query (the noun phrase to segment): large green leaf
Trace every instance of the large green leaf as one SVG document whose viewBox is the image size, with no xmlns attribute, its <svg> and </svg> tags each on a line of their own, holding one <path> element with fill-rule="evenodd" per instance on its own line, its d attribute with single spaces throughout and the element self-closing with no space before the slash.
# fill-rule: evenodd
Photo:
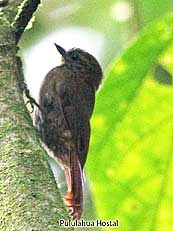
<svg viewBox="0 0 173 231">
<path fill-rule="evenodd" d="M 136 230 L 169 231 L 173 230 L 173 222 L 171 219 L 171 209 L 173 212 L 173 193 L 171 196 L 171 189 L 170 184 L 172 178 L 169 179 L 170 169 L 172 157 L 173 135 L 172 117 L 173 113 L 172 101 L 173 95 L 173 88 L 160 85 L 150 77 L 145 78 L 152 65 L 156 63 L 161 53 L 171 44 L 173 37 L 173 14 L 163 17 L 159 22 L 153 23 L 142 32 L 136 40 L 118 59 L 114 61 L 106 75 L 103 87 L 98 94 L 94 116 L 92 120 L 92 133 L 91 146 L 87 164 L 87 174 L 91 181 L 93 193 L 96 203 L 96 207 L 100 218 L 109 220 L 119 218 L 121 226 L 118 230 L 125 231 Z"/>
</svg>

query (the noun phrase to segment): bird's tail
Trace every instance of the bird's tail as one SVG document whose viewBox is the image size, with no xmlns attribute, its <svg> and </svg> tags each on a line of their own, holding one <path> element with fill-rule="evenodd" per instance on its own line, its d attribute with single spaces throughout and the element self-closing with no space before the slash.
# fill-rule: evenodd
<svg viewBox="0 0 173 231">
<path fill-rule="evenodd" d="M 80 219 L 83 208 L 83 198 L 84 190 L 83 177 L 83 173 L 80 162 L 78 156 L 75 152 L 72 152 L 70 156 L 70 166 L 68 166 L 64 167 L 65 174 L 67 183 L 68 191 L 67 195 L 64 196 L 64 198 L 68 211 L 69 209 L 71 214 L 73 218 L 74 219 Z"/>
</svg>

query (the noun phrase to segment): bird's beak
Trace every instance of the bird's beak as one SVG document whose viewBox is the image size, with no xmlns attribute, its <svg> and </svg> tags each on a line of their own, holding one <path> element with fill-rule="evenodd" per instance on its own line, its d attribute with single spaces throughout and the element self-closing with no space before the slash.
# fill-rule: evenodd
<svg viewBox="0 0 173 231">
<path fill-rule="evenodd" d="M 55 43 L 54 45 L 55 45 L 57 49 L 64 59 L 65 59 L 66 55 L 66 50 L 60 46 Z"/>
</svg>

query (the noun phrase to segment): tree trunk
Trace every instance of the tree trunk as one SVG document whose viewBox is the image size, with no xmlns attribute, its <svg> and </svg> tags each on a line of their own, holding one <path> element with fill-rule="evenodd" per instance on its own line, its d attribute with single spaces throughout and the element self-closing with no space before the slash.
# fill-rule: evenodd
<svg viewBox="0 0 173 231">
<path fill-rule="evenodd" d="M 59 226 L 59 219 L 68 219 L 68 215 L 64 207 L 62 199 L 58 190 L 52 173 L 46 159 L 46 156 L 39 144 L 37 134 L 33 128 L 31 119 L 26 109 L 19 86 L 22 76 L 22 69 L 21 62 L 17 54 L 18 49 L 17 44 L 28 22 L 40 2 L 36 0 L 28 0 L 18 1 L 11 0 L 1 13 L 0 20 L 0 230 L 3 231 L 53 231 L 64 230 L 64 228 Z M 69 228 L 68 230 L 74 230 Z"/>
</svg>

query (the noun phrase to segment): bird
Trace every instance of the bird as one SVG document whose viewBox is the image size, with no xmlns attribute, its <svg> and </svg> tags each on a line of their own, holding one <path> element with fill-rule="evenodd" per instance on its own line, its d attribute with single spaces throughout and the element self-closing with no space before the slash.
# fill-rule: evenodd
<svg viewBox="0 0 173 231">
<path fill-rule="evenodd" d="M 101 66 L 94 56 L 87 52 L 79 48 L 73 48 L 67 51 L 62 47 L 55 43 L 55 46 L 62 58 L 61 65 L 57 66 L 49 71 L 43 80 L 39 92 L 39 97 L 38 102 L 39 106 L 35 109 L 34 124 L 46 151 L 61 167 L 65 174 L 67 185 L 67 193 L 64 197 L 65 204 L 73 220 L 74 219 L 80 219 L 83 209 L 84 188 L 83 171 L 86 162 L 89 146 L 91 129 L 90 128 L 90 120 L 93 112 L 95 101 L 95 95 L 102 81 L 103 73 Z"/>
</svg>

